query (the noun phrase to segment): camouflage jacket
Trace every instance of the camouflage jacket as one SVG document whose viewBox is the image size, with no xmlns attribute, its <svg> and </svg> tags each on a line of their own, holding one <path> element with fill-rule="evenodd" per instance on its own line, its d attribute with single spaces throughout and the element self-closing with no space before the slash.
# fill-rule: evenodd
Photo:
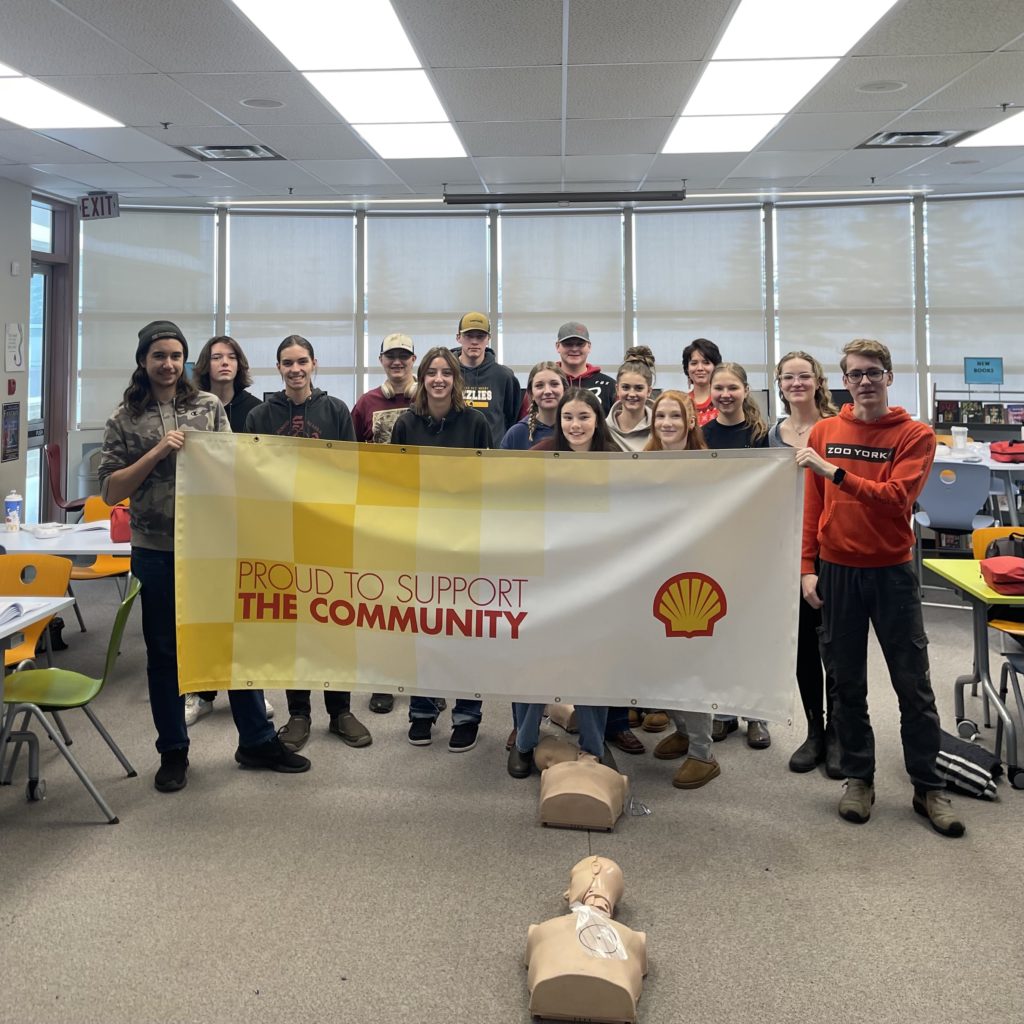
<svg viewBox="0 0 1024 1024">
<path fill-rule="evenodd" d="M 133 464 L 160 441 L 166 432 L 174 429 L 216 431 L 230 431 L 228 417 L 220 400 L 210 393 L 200 392 L 196 401 L 176 410 L 173 403 L 150 403 L 140 417 L 135 418 L 122 403 L 106 423 L 102 453 L 98 471 L 102 495 L 106 501 L 108 480 L 112 474 Z M 159 463 L 130 497 L 130 508 L 133 546 L 169 551 L 174 548 L 174 502 L 176 454 L 172 453 Z"/>
</svg>

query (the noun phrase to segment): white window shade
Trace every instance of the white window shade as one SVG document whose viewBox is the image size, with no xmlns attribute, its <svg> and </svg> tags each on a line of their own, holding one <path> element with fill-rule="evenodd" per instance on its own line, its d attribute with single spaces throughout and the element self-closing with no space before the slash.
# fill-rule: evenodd
<svg viewBox="0 0 1024 1024">
<path fill-rule="evenodd" d="M 101 426 L 119 403 L 133 371 L 138 330 L 154 318 L 175 321 L 189 341 L 190 355 L 193 359 L 215 328 L 215 217 L 214 213 L 125 211 L 117 219 L 83 222 L 81 236 L 81 254 L 77 421 L 80 427 Z"/>
<path fill-rule="evenodd" d="M 285 337 L 296 333 L 311 342 L 319 365 L 315 385 L 351 405 L 356 395 L 354 304 L 354 218 L 350 215 L 317 216 L 231 214 L 228 221 L 227 332 L 242 345 L 252 368 L 253 384 L 251 390 L 259 397 L 283 387 L 276 369 L 276 348 Z"/>
<path fill-rule="evenodd" d="M 381 340 L 388 334 L 398 332 L 412 336 L 418 357 L 436 345 L 453 347 L 461 315 L 472 310 L 488 314 L 489 294 L 488 261 L 488 225 L 486 216 L 404 216 L 376 215 L 366 217 L 366 265 L 367 363 L 371 388 L 384 379 L 378 361 Z"/>
<path fill-rule="evenodd" d="M 503 215 L 501 222 L 501 275 L 500 298 L 503 361 L 522 375 L 540 360 L 558 360 L 555 344 L 558 328 L 567 321 L 581 321 L 588 328 L 592 344 L 590 360 L 614 377 L 623 355 L 624 312 L 622 215 L 618 213 L 595 215 Z"/>
<path fill-rule="evenodd" d="M 658 387 L 690 390 L 681 363 L 682 350 L 695 338 L 704 337 L 716 342 L 726 360 L 740 363 L 747 371 L 751 388 L 765 387 L 766 343 L 765 339 L 761 209 L 735 211 L 638 212 L 634 220 L 637 342 L 651 347 L 660 366 L 657 379 Z"/>
<path fill-rule="evenodd" d="M 1024 391 L 1024 291 L 1021 281 L 1024 264 L 1024 198 L 1001 198 L 926 203 L 927 248 L 926 267 L 928 322 L 928 367 L 933 386 L 965 392 L 963 357 L 1003 357 L 1004 389 Z M 1014 395 L 1008 401 L 1024 400 Z"/>
<path fill-rule="evenodd" d="M 843 388 L 839 362 L 843 345 L 856 338 L 875 339 L 885 344 L 893 354 L 894 382 L 889 391 L 890 404 L 904 407 L 913 417 L 918 415 L 914 329 L 913 237 L 911 203 L 777 209 L 775 222 L 776 260 L 777 349 L 775 359 L 788 351 L 803 350 L 816 357 L 823 365 L 831 387 Z"/>
</svg>

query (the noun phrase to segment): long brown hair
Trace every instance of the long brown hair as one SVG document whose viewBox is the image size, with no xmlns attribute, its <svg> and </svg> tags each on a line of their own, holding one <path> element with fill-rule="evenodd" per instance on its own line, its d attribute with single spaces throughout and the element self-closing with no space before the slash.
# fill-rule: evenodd
<svg viewBox="0 0 1024 1024">
<path fill-rule="evenodd" d="M 568 378 L 564 370 L 559 363 L 552 361 L 543 361 L 534 365 L 529 372 L 527 384 L 527 391 L 530 401 L 528 420 L 528 439 L 531 443 L 534 438 L 539 410 L 532 392 L 532 387 L 535 375 L 543 371 L 554 372 L 561 380 L 564 394 L 569 388 Z"/>
<path fill-rule="evenodd" d="M 688 396 L 681 392 L 674 390 L 666 390 L 656 399 L 652 409 L 651 435 L 643 451 L 660 451 L 665 450 L 655 428 L 655 416 L 662 403 L 668 401 L 675 401 L 681 408 L 687 428 L 685 449 L 690 450 L 706 450 L 708 446 L 704 438 L 701 428 L 697 422 L 696 413 Z"/>
<path fill-rule="evenodd" d="M 572 388 L 565 393 L 559 403 L 557 410 L 554 431 L 554 449 L 558 451 L 573 451 L 562 429 L 561 414 L 564 407 L 571 402 L 582 402 L 591 409 L 595 417 L 595 428 L 589 451 L 617 452 L 621 450 L 614 440 L 608 428 L 606 418 L 600 401 L 594 393 L 586 389 Z"/>
<path fill-rule="evenodd" d="M 237 372 L 233 382 L 235 394 L 250 386 L 252 382 L 249 363 L 239 343 L 230 336 L 217 336 L 209 339 L 201 351 L 195 362 L 193 373 L 200 389 L 209 392 L 211 387 L 210 370 L 212 347 L 217 344 L 224 344 L 229 346 L 235 354 L 237 361 Z"/>
<path fill-rule="evenodd" d="M 413 412 L 422 417 L 429 417 L 428 398 L 424 384 L 424 377 L 434 359 L 441 357 L 453 372 L 453 385 L 451 395 L 452 410 L 460 412 L 466 408 L 463 392 L 464 386 L 463 375 L 459 361 L 449 348 L 442 346 L 437 346 L 430 349 L 422 358 L 417 368 L 416 380 L 418 385 L 412 404 Z"/>
<path fill-rule="evenodd" d="M 152 400 L 152 387 L 144 365 L 144 361 L 152 344 L 160 340 L 177 340 L 181 345 L 181 340 L 175 336 L 168 334 L 152 338 L 141 354 L 142 361 L 138 362 L 131 376 L 129 384 L 123 394 L 122 402 L 134 421 L 141 417 Z M 183 364 L 181 375 L 178 379 L 174 397 L 174 407 L 180 410 L 193 403 L 199 394 L 199 390 L 191 380 Z M 183 355 L 187 351 L 186 346 L 182 345 Z"/>
<path fill-rule="evenodd" d="M 781 401 L 787 414 L 791 414 L 791 407 L 789 402 L 783 394 L 780 381 L 784 364 L 792 359 L 800 359 L 810 363 L 815 379 L 815 404 L 820 418 L 827 418 L 837 415 L 838 411 L 832 399 L 823 368 L 817 359 L 803 351 L 791 351 L 782 356 L 776 365 L 775 376 Z"/>
<path fill-rule="evenodd" d="M 709 383 L 713 385 L 715 378 L 722 373 L 729 373 L 741 382 L 747 390 L 742 405 L 744 421 L 750 430 L 750 438 L 751 444 L 757 444 L 765 437 L 768 431 L 768 427 L 760 408 L 750 393 L 746 371 L 740 364 L 733 362 L 721 362 L 713 371 Z"/>
</svg>

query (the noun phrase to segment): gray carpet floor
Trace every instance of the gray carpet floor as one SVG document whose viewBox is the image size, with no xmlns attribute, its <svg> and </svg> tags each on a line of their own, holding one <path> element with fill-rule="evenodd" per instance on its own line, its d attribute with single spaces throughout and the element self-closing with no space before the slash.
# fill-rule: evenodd
<svg viewBox="0 0 1024 1024">
<path fill-rule="evenodd" d="M 659 736 L 645 736 L 647 756 L 615 755 L 650 816 L 624 816 L 613 835 L 544 829 L 536 822 L 539 779 L 514 781 L 504 771 L 509 705 L 488 703 L 477 749 L 453 756 L 441 728 L 429 749 L 407 744 L 404 701 L 387 717 L 369 714 L 364 694 L 354 696 L 354 709 L 375 735 L 372 747 L 354 751 L 329 734 L 322 705 L 314 694 L 313 770 L 299 777 L 240 771 L 231 759 L 236 738 L 225 698 L 193 728 L 190 781 L 181 794 L 159 795 L 151 785 L 158 762 L 146 695 L 139 608 L 135 608 L 113 683 L 95 706 L 140 773 L 130 780 L 79 712 L 66 715 L 79 757 L 122 821 L 111 827 L 50 743 L 43 743 L 44 802 L 25 802 L 23 763 L 12 787 L 0 789 L 0 1020 L 21 1024 L 268 1021 L 443 1022 L 450 1024 L 529 1021 L 523 955 L 528 925 L 560 914 L 570 867 L 588 853 L 606 854 L 621 863 L 627 884 L 619 919 L 647 933 L 650 968 L 638 1014 L 644 1022 L 896 1022 L 911 1024 L 966 1020 L 1019 1024 L 1024 1018 L 1024 899 L 1022 895 L 1024 796 L 1003 781 L 995 803 L 953 797 L 969 823 L 966 838 L 945 840 L 913 813 L 899 743 L 895 704 L 877 647 L 871 648 L 872 709 L 878 744 L 877 804 L 869 824 L 852 826 L 835 815 L 841 785 L 820 774 L 792 775 L 785 764 L 803 732 L 775 725 L 769 751 L 749 750 L 738 732 L 716 747 L 723 775 L 701 791 L 679 792 L 669 784 L 675 766 L 649 756 Z M 944 726 L 953 732 L 952 680 L 970 667 L 970 617 L 963 611 L 928 609 L 933 678 Z M 112 583 L 80 586 L 90 631 L 65 630 L 71 646 L 56 662 L 98 675 L 116 598 Z M 281 722 L 286 714 L 284 694 L 271 692 Z M 981 700 L 968 697 L 968 713 L 981 720 Z"/>
</svg>

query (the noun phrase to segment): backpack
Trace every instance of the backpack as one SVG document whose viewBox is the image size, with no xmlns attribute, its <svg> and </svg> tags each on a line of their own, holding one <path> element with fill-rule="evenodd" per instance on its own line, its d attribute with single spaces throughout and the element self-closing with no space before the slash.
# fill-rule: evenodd
<svg viewBox="0 0 1024 1024">
<path fill-rule="evenodd" d="M 1024 463 L 1024 440 L 994 441 L 990 446 L 990 456 L 993 461 L 1003 463 Z"/>
</svg>

